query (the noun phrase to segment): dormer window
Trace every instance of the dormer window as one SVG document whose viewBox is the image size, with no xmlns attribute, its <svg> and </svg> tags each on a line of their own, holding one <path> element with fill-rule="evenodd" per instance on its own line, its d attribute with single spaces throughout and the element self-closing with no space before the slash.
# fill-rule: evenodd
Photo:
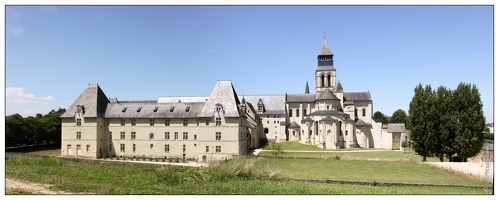
<svg viewBox="0 0 499 200">
<path fill-rule="evenodd" d="M 84 114 L 85 112 L 85 107 L 82 105 L 77 105 L 77 113 L 79 113 Z"/>
<path fill-rule="evenodd" d="M 221 104 L 216 104 L 216 112 L 220 112 L 223 111 L 223 108 Z"/>
</svg>

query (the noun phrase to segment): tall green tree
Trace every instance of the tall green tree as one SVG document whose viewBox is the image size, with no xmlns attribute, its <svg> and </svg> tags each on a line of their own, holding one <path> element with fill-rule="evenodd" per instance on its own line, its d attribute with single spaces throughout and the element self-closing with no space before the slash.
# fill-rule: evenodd
<svg viewBox="0 0 499 200">
<path fill-rule="evenodd" d="M 386 117 L 382 112 L 378 111 L 376 111 L 373 116 L 373 118 L 378 120 L 384 124 L 387 124 L 388 122 L 387 118 Z"/>
<path fill-rule="evenodd" d="M 478 88 L 474 85 L 461 82 L 454 92 L 454 104 L 456 112 L 456 136 L 453 145 L 456 152 L 463 162 L 467 160 L 467 158 L 472 157 L 478 154 L 483 146 L 484 138 L 485 119 L 482 108 L 483 106 Z"/>
<path fill-rule="evenodd" d="M 431 127 L 432 128 L 431 132 L 430 137 L 436 143 L 431 149 L 433 155 L 439 158 L 442 163 L 444 160 L 444 155 L 447 155 L 451 162 L 451 158 L 455 151 L 453 146 L 455 135 L 455 126 L 456 122 L 454 105 L 453 100 L 453 94 L 452 90 L 447 88 L 443 86 L 440 86 L 434 95 L 434 100 L 432 105 L 429 111 Z"/>
<path fill-rule="evenodd" d="M 430 149 L 431 149 L 432 142 L 429 137 L 430 133 L 430 124 L 428 120 L 428 112 L 427 112 L 430 108 L 432 101 L 432 90 L 430 85 L 426 85 L 424 89 L 421 83 L 414 89 L 414 95 L 410 103 L 409 108 L 409 120 L 410 122 L 408 127 L 411 131 L 411 137 L 413 149 L 416 153 L 423 157 L 423 162 L 426 162 L 426 158 L 432 156 Z"/>
<path fill-rule="evenodd" d="M 395 111 L 392 115 L 390 122 L 393 123 L 404 123 L 404 124 L 406 123 L 407 115 L 405 111 L 401 109 L 399 109 Z"/>
<path fill-rule="evenodd" d="M 11 116 L 6 116 L 5 121 L 5 137 L 6 147 L 17 147 L 21 145 L 26 139 L 26 137 L 24 133 L 24 129 L 22 128 L 24 124 L 24 119 L 21 115 L 16 113 L 17 114 L 9 115 Z"/>
</svg>

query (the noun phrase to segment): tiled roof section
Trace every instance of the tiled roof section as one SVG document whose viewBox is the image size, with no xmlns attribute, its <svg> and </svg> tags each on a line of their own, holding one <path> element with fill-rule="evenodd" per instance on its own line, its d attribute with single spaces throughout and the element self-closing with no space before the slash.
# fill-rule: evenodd
<svg viewBox="0 0 499 200">
<path fill-rule="evenodd" d="M 317 111 L 316 111 L 312 113 L 309 114 L 311 115 L 349 115 L 345 113 L 340 111 L 334 110 L 319 110 Z"/>
<path fill-rule="evenodd" d="M 371 124 L 369 123 L 364 122 L 362 119 L 358 119 L 356 123 L 355 122 L 356 126 L 360 127 L 358 126 L 371 126 Z"/>
<path fill-rule="evenodd" d="M 309 117 L 305 117 L 307 118 L 301 120 L 302 123 L 309 122 L 313 122 L 314 120 Z"/>
<path fill-rule="evenodd" d="M 370 95 L 369 92 L 345 92 L 344 95 L 345 100 L 348 101 L 366 100 L 372 100 Z"/>
<path fill-rule="evenodd" d="M 315 94 L 288 94 L 286 98 L 286 102 L 314 102 L 316 97 Z"/>
<path fill-rule="evenodd" d="M 336 71 L 335 67 L 333 66 L 318 66 L 316 70 L 317 71 Z"/>
<path fill-rule="evenodd" d="M 347 101 L 344 101 L 343 105 L 354 105 L 354 101 L 349 101 L 351 100 Z"/>
<path fill-rule="evenodd" d="M 343 92 L 343 88 L 340 82 L 338 81 L 337 87 L 336 88 L 336 92 L 338 92 L 342 93 Z"/>
<path fill-rule="evenodd" d="M 80 95 L 66 111 L 65 113 L 60 116 L 61 118 L 74 117 L 77 109 L 77 105 L 81 105 L 84 106 L 85 110 L 83 117 L 103 117 L 105 113 L 109 100 L 100 87 L 96 84 L 90 84 Z"/>
<path fill-rule="evenodd" d="M 178 102 L 184 103 L 201 102 L 205 102 L 207 101 L 209 97 L 207 96 L 186 96 L 182 97 L 166 96 L 162 96 L 164 97 L 159 97 L 157 102 L 160 103 L 180 103 Z"/>
<path fill-rule="evenodd" d="M 289 128 L 300 128 L 300 127 L 294 120 L 289 126 Z"/>
<path fill-rule="evenodd" d="M 218 81 L 212 92 L 210 96 L 206 102 L 199 115 L 199 117 L 210 117 L 214 116 L 216 104 L 221 104 L 225 113 L 224 114 L 225 117 L 240 117 L 239 107 L 240 103 L 236 92 L 233 86 L 231 81 Z"/>
<path fill-rule="evenodd" d="M 105 117 L 108 118 L 197 118 L 201 110 L 205 104 L 204 102 L 188 103 L 160 103 L 148 101 L 133 101 L 125 102 L 123 101 L 119 103 L 110 103 L 107 108 Z"/>
<path fill-rule="evenodd" d="M 315 100 L 339 100 L 339 98 L 334 95 L 329 89 L 327 89 L 322 92 L 322 94 Z"/>
<path fill-rule="evenodd" d="M 264 114 L 286 114 L 285 109 L 285 100 L 286 96 L 283 94 L 279 94 L 281 95 L 245 95 L 244 97 L 246 101 L 254 105 L 258 105 L 259 100 L 261 99 L 264 106 L 265 110 Z"/>
<path fill-rule="evenodd" d="M 394 132 L 405 132 L 405 124 L 403 123 L 389 123 L 387 126 L 387 132 L 391 133 Z"/>
<path fill-rule="evenodd" d="M 320 52 L 319 55 L 333 55 L 333 54 L 328 46 L 327 42 L 326 41 L 325 39 L 324 42 Z"/>
<path fill-rule="evenodd" d="M 328 116 L 324 118 L 318 121 L 321 121 L 319 122 L 324 121 L 338 121 L 338 120 L 331 117 L 332 116 Z"/>
</svg>

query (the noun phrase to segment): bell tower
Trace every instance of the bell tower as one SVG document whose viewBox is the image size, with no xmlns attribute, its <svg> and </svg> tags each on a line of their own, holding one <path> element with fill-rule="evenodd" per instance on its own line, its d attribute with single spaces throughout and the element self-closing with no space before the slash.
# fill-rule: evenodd
<svg viewBox="0 0 499 200">
<path fill-rule="evenodd" d="M 327 44 L 326 39 L 324 39 L 324 42 L 320 52 L 317 57 L 318 65 L 315 76 L 316 82 L 316 98 L 320 96 L 320 95 L 324 90 L 329 89 L 333 92 L 336 90 L 336 70 L 334 67 L 333 53 L 332 53 Z"/>
</svg>

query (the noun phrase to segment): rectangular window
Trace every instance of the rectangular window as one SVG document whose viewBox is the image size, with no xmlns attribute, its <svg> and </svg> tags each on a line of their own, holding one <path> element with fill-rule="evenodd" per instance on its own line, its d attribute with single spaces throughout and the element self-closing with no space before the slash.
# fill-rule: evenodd
<svg viewBox="0 0 499 200">
<path fill-rule="evenodd" d="M 206 126 L 210 125 L 209 124 L 209 121 L 211 120 L 207 119 L 206 120 Z"/>
<path fill-rule="evenodd" d="M 295 135 L 295 131 L 292 131 L 292 135 L 294 136 Z"/>
<path fill-rule="evenodd" d="M 209 153 L 209 146 L 206 146 L 206 153 Z"/>
<path fill-rule="evenodd" d="M 165 153 L 169 153 L 170 147 L 170 145 L 169 144 L 165 144 Z"/>
<path fill-rule="evenodd" d="M 165 140 L 169 140 L 170 138 L 170 133 L 169 132 L 165 132 Z"/>
<path fill-rule="evenodd" d="M 125 139 L 125 132 L 120 132 L 120 139 Z"/>
<path fill-rule="evenodd" d="M 121 152 L 125 152 L 125 144 L 120 144 L 120 150 Z"/>
<path fill-rule="evenodd" d="M 306 116 L 307 114 L 307 109 L 303 109 L 303 115 Z"/>
<path fill-rule="evenodd" d="M 362 116 L 365 117 L 366 115 L 366 109 L 363 109 L 362 112 Z"/>
<path fill-rule="evenodd" d="M 89 152 L 90 150 L 90 145 L 86 145 L 86 152 Z"/>
<path fill-rule="evenodd" d="M 221 146 L 216 146 L 216 153 L 220 153 L 221 151 Z"/>
<path fill-rule="evenodd" d="M 112 132 L 109 132 L 109 139 L 112 139 Z"/>
<path fill-rule="evenodd" d="M 81 126 L 81 119 L 77 119 L 76 125 L 79 126 Z"/>
<path fill-rule="evenodd" d="M 131 132 L 131 139 L 134 140 L 136 139 L 136 132 Z"/>
<path fill-rule="evenodd" d="M 187 126 L 188 124 L 188 119 L 184 119 L 183 122 L 183 126 Z"/>
<path fill-rule="evenodd" d="M 186 150 L 186 145 L 184 143 L 183 147 L 183 151 L 185 154 Z"/>
<path fill-rule="evenodd" d="M 188 140 L 188 132 L 183 132 L 183 140 Z"/>
<path fill-rule="evenodd" d="M 345 134 L 347 137 L 348 135 L 348 131 L 346 129 Z"/>
<path fill-rule="evenodd" d="M 165 126 L 170 126 L 170 119 L 166 119 L 165 122 Z"/>
<path fill-rule="evenodd" d="M 177 140 L 178 138 L 178 132 L 175 132 L 174 135 L 174 139 Z"/>
<path fill-rule="evenodd" d="M 299 109 L 297 109 L 296 112 L 296 117 L 299 117 Z"/>
<path fill-rule="evenodd" d="M 121 119 L 121 126 L 125 126 L 125 119 Z"/>
<path fill-rule="evenodd" d="M 155 146 L 153 144 L 150 144 L 150 149 L 151 149 Z"/>
<path fill-rule="evenodd" d="M 81 132 L 76 132 L 76 139 L 81 139 Z"/>
<path fill-rule="evenodd" d="M 133 152 L 137 151 L 136 150 L 136 144 L 133 144 Z"/>
<path fill-rule="evenodd" d="M 358 117 L 358 109 L 355 109 L 355 117 Z"/>
<path fill-rule="evenodd" d="M 221 140 L 221 132 L 216 132 L 216 140 L 219 141 Z"/>
<path fill-rule="evenodd" d="M 135 126 L 136 125 L 136 121 L 137 120 L 133 119 L 131 121 L 131 126 Z"/>
<path fill-rule="evenodd" d="M 221 118 L 217 117 L 216 120 L 216 126 L 221 126 Z"/>
<path fill-rule="evenodd" d="M 150 126 L 154 126 L 154 119 L 150 119 Z"/>
<path fill-rule="evenodd" d="M 330 105 L 326 106 L 326 110 L 329 110 L 329 106 Z"/>
<path fill-rule="evenodd" d="M 152 133 L 150 133 L 149 138 L 151 140 L 155 139 L 154 138 L 154 134 Z"/>
<path fill-rule="evenodd" d="M 292 117 L 292 109 L 289 109 L 289 117 Z"/>
</svg>

